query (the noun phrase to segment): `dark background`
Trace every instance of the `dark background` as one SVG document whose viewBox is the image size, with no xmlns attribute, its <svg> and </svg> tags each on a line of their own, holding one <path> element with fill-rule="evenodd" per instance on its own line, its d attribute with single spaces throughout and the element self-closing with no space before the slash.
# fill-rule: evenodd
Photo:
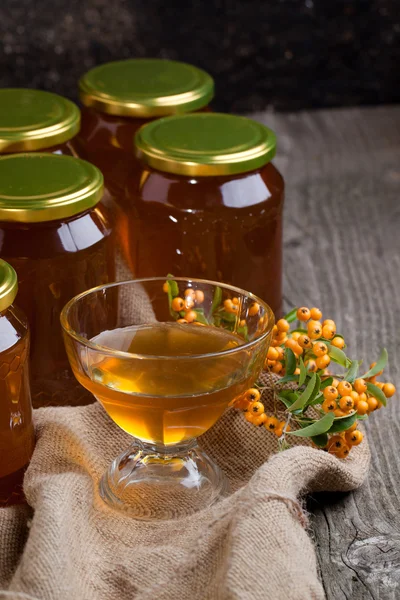
<svg viewBox="0 0 400 600">
<path fill-rule="evenodd" d="M 213 108 L 220 110 L 243 112 L 273 108 L 281 110 L 400 102 L 400 0 L 117 0 L 0 0 L 0 85 L 35 87 L 54 91 L 76 99 L 76 81 L 81 73 L 99 63 L 119 58 L 153 56 L 183 60 L 203 67 L 215 77 L 217 85 L 217 98 Z"/>
</svg>

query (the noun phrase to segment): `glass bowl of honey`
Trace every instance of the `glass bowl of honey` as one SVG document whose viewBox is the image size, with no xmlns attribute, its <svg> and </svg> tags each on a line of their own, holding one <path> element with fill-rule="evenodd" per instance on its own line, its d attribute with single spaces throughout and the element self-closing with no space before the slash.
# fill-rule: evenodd
<svg viewBox="0 0 400 600">
<path fill-rule="evenodd" d="M 100 482 L 100 495 L 109 506 L 123 510 L 138 519 L 165 519 L 185 516 L 210 505 L 227 492 L 227 482 L 221 470 L 201 449 L 201 435 L 214 425 L 232 400 L 251 387 L 261 371 L 269 345 L 274 321 L 273 313 L 269 306 L 252 294 L 232 286 L 198 279 L 156 277 L 99 286 L 76 296 L 62 310 L 61 321 L 66 349 L 73 372 L 80 383 L 95 396 L 115 423 L 133 437 L 133 444 L 113 461 Z"/>
</svg>

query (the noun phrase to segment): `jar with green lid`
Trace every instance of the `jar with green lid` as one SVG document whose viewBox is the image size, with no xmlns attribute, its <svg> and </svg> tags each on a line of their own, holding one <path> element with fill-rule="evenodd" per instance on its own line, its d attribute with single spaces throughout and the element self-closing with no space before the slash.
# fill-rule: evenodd
<svg viewBox="0 0 400 600">
<path fill-rule="evenodd" d="M 72 375 L 64 348 L 59 320 L 59 315 L 65 303 L 77 294 L 95 286 L 114 280 L 114 255 L 112 230 L 104 207 L 99 204 L 103 193 L 103 176 L 95 166 L 78 158 L 53 154 L 34 153 L 11 155 L 0 157 L 0 255 L 12 265 L 18 274 L 19 284 L 18 304 L 27 315 L 31 331 L 31 366 L 33 407 L 62 404 L 75 405 L 91 401 L 90 395 L 84 392 Z"/>
<path fill-rule="evenodd" d="M 16 272 L 7 262 L 0 260 L 0 507 L 22 502 L 24 498 L 22 490 L 23 475 L 33 453 L 35 438 L 33 423 L 28 364 L 29 360 L 29 330 L 26 316 L 14 303 L 18 293 L 18 282 Z"/>
<path fill-rule="evenodd" d="M 272 131 L 259 123 L 243 117 L 212 113 L 172 116 L 152 122 L 138 131 L 135 140 L 137 157 L 142 161 L 141 175 L 132 174 L 121 200 L 127 216 L 127 230 L 122 242 L 125 256 L 134 275 L 140 277 L 172 275 L 210 279 L 225 282 L 253 292 L 267 302 L 276 313 L 280 313 L 282 298 L 282 214 L 284 196 L 284 183 L 282 177 L 271 161 L 276 152 L 276 137 Z"/>
<path fill-rule="evenodd" d="M 80 128 L 80 110 L 73 102 L 56 94 L 39 90 L 19 88 L 2 88 L 0 92 L 0 154 L 43 151 L 74 156 L 78 155 L 77 141 L 76 136 Z"/>
<path fill-rule="evenodd" d="M 119 196 L 118 191 L 133 166 L 134 157 L 132 143 L 134 135 L 141 126 L 155 119 L 169 115 L 205 110 L 214 93 L 214 82 L 210 75 L 197 67 L 181 62 L 163 59 L 129 59 L 104 64 L 93 68 L 80 79 L 79 86 L 80 98 L 83 105 L 82 112 L 82 125 L 79 137 L 83 150 L 82 156 L 100 168 L 104 175 L 107 188 L 111 196 Z"/>
</svg>

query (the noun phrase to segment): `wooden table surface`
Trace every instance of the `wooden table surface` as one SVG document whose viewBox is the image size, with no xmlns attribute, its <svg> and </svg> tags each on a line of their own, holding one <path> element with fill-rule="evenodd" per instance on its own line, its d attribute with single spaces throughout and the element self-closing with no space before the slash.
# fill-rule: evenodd
<svg viewBox="0 0 400 600">
<path fill-rule="evenodd" d="M 367 425 L 367 433 L 371 448 L 372 460 L 369 476 L 363 487 L 353 493 L 316 495 L 309 503 L 312 527 L 324 589 L 329 600 L 400 599 L 400 345 L 400 106 L 387 107 L 337 110 L 282 114 L 264 113 L 251 116 L 270 126 L 278 135 L 278 155 L 275 162 L 287 181 L 286 196 L 284 246 L 284 295 L 286 307 L 303 305 L 321 307 L 326 318 L 333 318 L 346 339 L 350 357 L 365 359 L 369 363 L 376 359 L 382 346 L 388 348 L 389 360 L 386 379 L 396 384 L 399 393 L 388 402 L 388 407 L 373 414 Z"/>
</svg>

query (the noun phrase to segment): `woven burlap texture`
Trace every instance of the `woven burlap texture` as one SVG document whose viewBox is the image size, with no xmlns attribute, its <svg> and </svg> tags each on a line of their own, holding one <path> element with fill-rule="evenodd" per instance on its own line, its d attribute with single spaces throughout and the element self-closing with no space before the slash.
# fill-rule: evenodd
<svg viewBox="0 0 400 600">
<path fill-rule="evenodd" d="M 276 436 L 246 422 L 242 414 L 231 408 L 201 440 L 202 447 L 222 468 L 230 480 L 231 494 L 212 507 L 182 519 L 160 522 L 138 521 L 104 506 L 98 494 L 98 481 L 112 459 L 129 446 L 131 439 L 113 423 L 98 404 L 80 408 L 48 408 L 36 410 L 37 446 L 25 479 L 25 491 L 30 507 L 14 507 L 0 511 L 0 570 L 1 598 L 47 600 L 284 600 L 308 600 L 325 598 L 318 578 L 315 552 L 307 530 L 307 520 L 299 502 L 305 494 L 316 491 L 351 490 L 361 485 L 368 471 L 369 453 L 367 442 L 354 449 L 345 461 L 303 444 L 278 453 Z"/>
</svg>

